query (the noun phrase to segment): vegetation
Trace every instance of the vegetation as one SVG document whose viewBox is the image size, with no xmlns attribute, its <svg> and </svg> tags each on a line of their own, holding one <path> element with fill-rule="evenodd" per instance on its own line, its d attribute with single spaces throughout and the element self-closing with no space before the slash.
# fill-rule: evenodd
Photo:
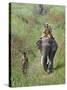
<svg viewBox="0 0 67 90">
<path fill-rule="evenodd" d="M 65 80 L 65 68 L 64 51 L 64 33 L 65 27 L 64 29 L 65 23 L 65 11 L 64 13 L 65 8 L 64 6 L 60 6 L 46 5 L 41 5 L 42 9 L 42 11 L 39 10 L 41 10 L 39 5 L 29 4 L 12 3 L 11 6 L 11 79 L 12 85 L 13 87 L 28 86 L 46 85 L 57 84 L 64 84 Z M 43 69 L 43 67 L 40 63 L 40 58 L 41 56 L 39 51 L 36 46 L 36 42 L 40 37 L 42 33 L 43 25 L 43 24 L 47 22 L 50 23 L 53 29 L 53 35 L 55 38 L 58 44 L 58 49 L 56 55 L 54 59 L 54 71 L 53 73 L 48 75 Z M 26 51 L 29 59 L 29 65 L 28 74 L 24 76 L 22 72 L 21 65 L 21 58 L 22 54 L 20 54 L 24 51 Z"/>
</svg>

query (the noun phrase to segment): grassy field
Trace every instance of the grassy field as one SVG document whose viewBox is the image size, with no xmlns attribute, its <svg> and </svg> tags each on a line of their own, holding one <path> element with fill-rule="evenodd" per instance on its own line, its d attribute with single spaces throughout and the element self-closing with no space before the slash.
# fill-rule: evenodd
<svg viewBox="0 0 67 90">
<path fill-rule="evenodd" d="M 43 13 L 41 14 L 39 14 L 39 9 L 40 9 L 39 5 L 29 4 L 20 4 L 12 3 L 11 6 L 11 77 L 12 87 L 29 86 L 47 85 L 60 84 L 64 84 L 65 82 L 65 66 L 64 49 L 65 44 L 64 39 L 64 33 L 65 27 L 64 29 L 65 23 L 65 7 L 63 6 L 57 6 L 43 5 Z M 36 46 L 36 42 L 40 37 L 42 33 L 43 28 L 43 24 L 47 22 L 50 23 L 53 29 L 53 35 L 55 38 L 58 44 L 58 49 L 54 59 L 54 72 L 51 74 L 47 74 L 43 69 L 43 67 L 40 62 L 40 58 L 41 56 L 39 51 Z M 21 67 L 21 51 L 27 51 L 27 53 L 29 60 L 29 65 L 28 74 L 25 76 L 23 75 Z"/>
</svg>

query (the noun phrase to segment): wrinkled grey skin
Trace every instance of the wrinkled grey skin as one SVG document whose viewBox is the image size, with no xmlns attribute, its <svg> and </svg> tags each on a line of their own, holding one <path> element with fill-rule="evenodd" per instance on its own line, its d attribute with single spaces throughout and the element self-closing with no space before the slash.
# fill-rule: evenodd
<svg viewBox="0 0 67 90">
<path fill-rule="evenodd" d="M 38 40 L 36 44 L 37 44 L 38 48 L 40 50 L 41 54 L 43 56 L 43 66 L 45 71 L 47 71 L 48 73 L 53 71 L 53 60 L 54 60 L 54 56 L 55 56 L 58 46 L 54 38 L 45 38 L 45 37 L 40 38 L 40 40 Z M 48 61 L 48 58 L 49 58 L 49 61 Z M 48 61 L 48 64 L 47 61 Z M 47 58 L 47 57 L 49 57 Z"/>
</svg>

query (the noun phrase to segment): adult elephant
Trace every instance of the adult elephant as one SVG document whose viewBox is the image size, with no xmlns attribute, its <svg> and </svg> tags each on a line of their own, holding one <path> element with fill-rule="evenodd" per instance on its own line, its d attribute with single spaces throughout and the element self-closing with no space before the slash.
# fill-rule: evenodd
<svg viewBox="0 0 67 90">
<path fill-rule="evenodd" d="M 42 62 L 44 70 L 48 72 L 49 73 L 53 71 L 53 63 L 54 57 L 56 53 L 58 46 L 56 41 L 53 37 L 51 38 L 47 38 L 43 37 L 39 39 L 36 43 L 38 47 L 39 51 L 40 50 L 42 57 L 42 61 L 44 62 Z"/>
</svg>

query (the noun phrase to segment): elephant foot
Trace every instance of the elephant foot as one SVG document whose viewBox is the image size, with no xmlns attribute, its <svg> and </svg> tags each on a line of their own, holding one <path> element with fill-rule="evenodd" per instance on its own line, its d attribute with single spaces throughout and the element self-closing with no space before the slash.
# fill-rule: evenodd
<svg viewBox="0 0 67 90">
<path fill-rule="evenodd" d="M 44 67 L 44 71 L 47 72 L 48 65 L 45 65 Z"/>
<path fill-rule="evenodd" d="M 48 75 L 49 74 L 53 73 L 53 70 L 47 70 Z"/>
</svg>

